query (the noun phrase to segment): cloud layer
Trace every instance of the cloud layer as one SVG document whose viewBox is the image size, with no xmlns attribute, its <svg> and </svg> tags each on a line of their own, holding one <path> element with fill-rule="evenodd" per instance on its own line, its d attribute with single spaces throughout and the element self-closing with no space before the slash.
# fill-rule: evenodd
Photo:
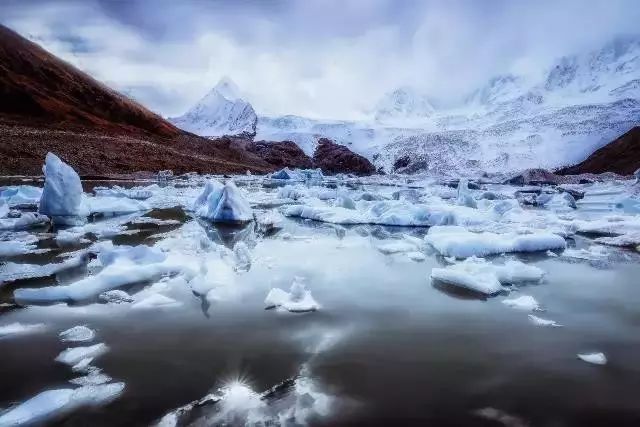
<svg viewBox="0 0 640 427">
<path fill-rule="evenodd" d="M 159 113 L 169 116 L 180 114 L 212 88 L 221 76 L 230 76 L 244 91 L 260 114 L 295 114 L 326 118 L 357 118 L 387 91 L 402 85 L 415 86 L 431 96 L 445 102 L 460 98 L 495 74 L 513 71 L 525 74 L 537 74 L 558 56 L 597 46 L 617 35 L 637 32 L 640 19 L 640 2 L 633 0 L 539 0 L 535 1 L 485 0 L 243 0 L 192 1 L 146 0 L 123 2 L 104 0 L 32 1 L 6 0 L 0 3 L 2 22 L 110 85 L 129 94 Z"/>
</svg>

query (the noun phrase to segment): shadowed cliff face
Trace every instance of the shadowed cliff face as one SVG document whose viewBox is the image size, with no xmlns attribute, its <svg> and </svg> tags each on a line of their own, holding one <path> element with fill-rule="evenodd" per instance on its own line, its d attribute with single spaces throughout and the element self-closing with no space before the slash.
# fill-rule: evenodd
<svg viewBox="0 0 640 427">
<path fill-rule="evenodd" d="M 563 174 L 597 173 L 610 172 L 614 172 L 623 175 L 630 175 L 640 168 L 640 127 L 635 127 L 610 143 L 591 154 L 586 160 L 576 165 L 559 170 L 558 173 Z"/>
</svg>

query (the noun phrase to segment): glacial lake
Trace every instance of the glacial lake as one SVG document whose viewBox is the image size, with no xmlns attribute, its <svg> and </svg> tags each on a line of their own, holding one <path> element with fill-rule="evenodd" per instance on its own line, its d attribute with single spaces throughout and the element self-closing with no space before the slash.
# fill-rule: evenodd
<svg viewBox="0 0 640 427">
<path fill-rule="evenodd" d="M 283 217 L 279 229 L 266 232 L 253 222 L 243 226 L 214 225 L 198 218 L 182 206 L 165 200 L 152 209 L 129 218 L 96 218 L 94 223 L 119 221 L 124 228 L 107 238 L 116 245 L 157 245 L 198 257 L 211 252 L 232 253 L 238 242 L 245 242 L 250 254 L 250 264 L 237 269 L 215 298 L 205 298 L 170 278 L 123 287 L 132 297 L 153 285 L 175 303 L 134 309 L 131 303 L 80 302 L 14 306 L 13 290 L 72 283 L 96 272 L 93 261 L 56 274 L 12 280 L 0 268 L 0 324 L 43 324 L 43 331 L 0 337 L 0 408 L 10 408 L 46 390 L 66 389 L 79 374 L 55 359 L 73 343 L 60 341 L 59 332 L 81 324 L 95 331 L 95 338 L 84 346 L 104 342 L 109 349 L 91 363 L 125 388 L 120 395 L 109 402 L 62 413 L 45 420 L 45 425 L 150 426 L 178 408 L 225 389 L 233 392 L 194 406 L 177 417 L 178 425 L 277 425 L 278 418 L 284 425 L 547 426 L 640 426 L 640 257 L 634 250 L 606 247 L 606 252 L 578 257 L 558 253 L 509 254 L 486 257 L 495 263 L 514 258 L 545 271 L 541 283 L 517 285 L 491 298 L 430 281 L 431 270 L 451 263 L 425 244 L 423 260 L 413 260 L 406 252 L 388 253 L 379 249 L 387 243 L 414 237 L 422 240 L 429 228 L 370 225 L 342 225 Z M 89 233 L 84 243 L 60 248 L 55 242 L 54 229 L 28 231 L 41 234 L 35 246 L 42 251 L 0 258 L 0 267 L 9 263 L 41 265 L 60 262 L 66 254 L 89 248 L 99 239 Z M 298 276 L 320 306 L 316 311 L 297 313 L 264 307 L 270 288 L 288 289 Z M 528 312 L 507 307 L 502 300 L 519 295 L 532 295 L 545 310 L 534 315 L 552 319 L 563 327 L 540 327 L 531 323 Z M 566 238 L 573 253 L 593 246 L 592 237 L 578 234 Z M 601 367 L 579 360 L 577 353 L 604 352 L 609 362 Z M 279 190 L 258 181 L 240 186 L 246 193 L 259 192 L 267 196 Z M 174 190 L 184 201 L 199 193 L 202 182 L 188 183 Z M 391 192 L 380 185 L 364 183 L 344 191 Z M 262 199 L 251 202 L 258 213 L 276 209 Z M 156 218 L 156 222 L 135 221 L 140 218 Z M 87 193 L 97 184 L 84 183 Z"/>
</svg>

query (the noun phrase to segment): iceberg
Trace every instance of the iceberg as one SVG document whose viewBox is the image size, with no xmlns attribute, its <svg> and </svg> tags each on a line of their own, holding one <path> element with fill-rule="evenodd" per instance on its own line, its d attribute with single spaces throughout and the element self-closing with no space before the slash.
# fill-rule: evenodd
<svg viewBox="0 0 640 427">
<path fill-rule="evenodd" d="M 458 226 L 431 227 L 424 240 L 445 257 L 467 258 L 473 256 L 483 257 L 490 255 L 514 252 L 530 252 L 543 251 L 566 248 L 566 242 L 562 236 L 546 232 L 534 232 L 527 234 L 506 233 L 502 234 L 487 232 L 474 233 Z"/>
<path fill-rule="evenodd" d="M 313 298 L 310 291 L 306 289 L 301 278 L 296 278 L 293 283 L 289 293 L 279 288 L 272 288 L 269 292 L 265 300 L 266 309 L 275 308 L 281 308 L 290 312 L 304 312 L 315 311 L 319 309 L 319 305 Z"/>
<path fill-rule="evenodd" d="M 214 222 L 241 223 L 253 220 L 253 212 L 248 202 L 234 183 L 230 181 L 223 185 L 214 179 L 207 182 L 203 191 L 194 203 L 193 210 L 198 216 Z"/>
<path fill-rule="evenodd" d="M 89 210 L 84 200 L 84 195 L 80 178 L 75 170 L 61 160 L 54 153 L 48 153 L 46 157 L 45 164 L 43 170 L 45 177 L 45 182 L 40 201 L 39 212 L 50 217 L 54 223 L 66 225 L 78 225 L 84 223 L 89 214 Z"/>
</svg>

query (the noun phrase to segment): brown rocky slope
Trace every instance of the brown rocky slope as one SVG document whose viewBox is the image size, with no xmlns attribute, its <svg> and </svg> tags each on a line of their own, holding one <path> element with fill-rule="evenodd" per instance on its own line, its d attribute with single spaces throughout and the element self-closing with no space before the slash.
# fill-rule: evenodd
<svg viewBox="0 0 640 427">
<path fill-rule="evenodd" d="M 0 25 L 0 174 L 38 174 L 47 151 L 55 151 L 82 174 L 102 174 L 171 169 L 177 172 L 189 171 L 230 173 L 247 171 L 266 172 L 277 168 L 256 155 L 245 150 L 243 146 L 229 139 L 208 140 L 181 130 L 139 104 L 109 88 L 6 27 Z"/>
<path fill-rule="evenodd" d="M 640 127 L 634 127 L 626 133 L 607 145 L 597 150 L 593 153 L 585 160 L 579 164 L 558 170 L 556 173 L 565 175 L 570 174 L 593 173 L 613 172 L 622 175 L 630 175 L 640 168 Z"/>
</svg>

